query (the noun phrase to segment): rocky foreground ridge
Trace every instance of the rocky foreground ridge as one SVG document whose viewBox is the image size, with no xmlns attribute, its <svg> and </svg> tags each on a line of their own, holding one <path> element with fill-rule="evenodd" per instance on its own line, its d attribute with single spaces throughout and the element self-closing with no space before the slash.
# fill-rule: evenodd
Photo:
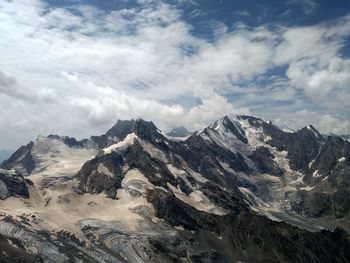
<svg viewBox="0 0 350 263">
<path fill-rule="evenodd" d="M 286 132 L 271 123 L 253 116 L 225 116 L 202 130 L 176 140 L 160 131 L 153 123 L 142 120 L 119 121 L 106 134 L 79 141 L 73 138 L 49 135 L 21 147 L 7 160 L 0 165 L 0 262 L 350 262 L 349 216 L 350 206 L 350 141 L 337 136 L 323 136 L 314 127 L 309 126 L 295 132 Z"/>
</svg>

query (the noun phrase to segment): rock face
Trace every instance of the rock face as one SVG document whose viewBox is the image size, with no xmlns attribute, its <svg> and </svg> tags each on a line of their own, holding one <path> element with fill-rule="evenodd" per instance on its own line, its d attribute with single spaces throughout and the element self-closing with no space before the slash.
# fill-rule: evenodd
<svg viewBox="0 0 350 263">
<path fill-rule="evenodd" d="M 309 126 L 295 132 L 284 132 L 271 123 L 256 117 L 246 116 L 225 116 L 202 130 L 192 134 L 184 141 L 170 139 L 162 134 L 153 123 L 142 120 L 119 121 L 105 134 L 80 141 L 73 138 L 50 135 L 20 148 L 3 166 L 27 171 L 28 178 L 34 181 L 29 185 L 20 174 L 0 174 L 0 194 L 7 197 L 11 194 L 17 198 L 0 202 L 0 229 L 0 261 L 53 262 L 350 262 L 350 239 L 347 232 L 336 227 L 339 220 L 348 223 L 350 193 L 349 188 L 349 142 L 336 136 L 322 137 L 314 127 Z M 31 170 L 22 158 L 27 155 L 33 159 Z"/>
<path fill-rule="evenodd" d="M 348 141 L 336 136 L 328 136 L 325 143 L 322 146 L 319 153 L 310 166 L 313 173 L 308 173 L 306 180 L 314 187 L 309 191 L 304 191 L 299 193 L 299 199 L 301 202 L 296 206 L 311 215 L 319 217 L 324 216 L 343 217 L 349 215 L 350 211 L 350 143 Z"/>
<path fill-rule="evenodd" d="M 80 179 L 80 183 L 79 187 L 82 192 L 97 193 L 106 192 L 108 197 L 112 198 L 116 198 L 116 190 L 121 187 L 122 175 L 122 170 L 121 166 L 122 160 L 117 154 L 114 153 L 109 155 L 94 159 L 84 164 L 82 168 L 77 175 Z"/>
<path fill-rule="evenodd" d="M 24 146 L 21 146 L 9 159 L 4 161 L 1 165 L 1 168 L 7 169 L 11 169 L 14 168 L 20 172 L 25 175 L 29 175 L 33 170 L 35 168 L 35 164 L 33 158 L 32 154 L 31 156 L 31 151 L 34 145 L 35 144 L 31 141 L 30 143 Z"/>
<path fill-rule="evenodd" d="M 0 199 L 3 200 L 10 196 L 20 196 L 28 199 L 29 195 L 27 184 L 25 180 L 22 175 L 17 173 L 13 170 L 6 170 L 0 169 Z"/>
<path fill-rule="evenodd" d="M 248 121 L 251 126 L 262 129 L 265 135 L 270 137 L 271 139 L 267 141 L 268 144 L 274 147 L 279 151 L 287 151 L 288 153 L 287 157 L 290 161 L 290 165 L 292 169 L 296 170 L 300 170 L 304 171 L 308 169 L 309 163 L 315 159 L 324 141 L 324 139 L 320 133 L 312 126 L 308 126 L 302 129 L 292 133 L 285 132 L 270 123 L 268 123 L 259 118 L 248 116 L 240 116 L 237 118 Z"/>
</svg>

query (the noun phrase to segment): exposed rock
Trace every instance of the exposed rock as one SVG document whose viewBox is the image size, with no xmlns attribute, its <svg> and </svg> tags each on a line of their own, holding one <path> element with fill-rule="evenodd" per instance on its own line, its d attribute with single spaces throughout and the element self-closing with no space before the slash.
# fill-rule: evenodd
<svg viewBox="0 0 350 263">
<path fill-rule="evenodd" d="M 8 167 L 27 167 L 25 156 L 31 156 L 36 168 L 25 172 L 33 177 L 33 183 L 14 173 L 0 173 L 0 196 L 5 198 L 10 195 L 28 197 L 27 184 L 32 184 L 31 197 L 26 200 L 15 198 L 2 201 L 6 212 L 0 214 L 0 241 L 8 239 L 16 243 L 17 250 L 10 244 L 0 251 L 0 262 L 4 256 L 15 260 L 14 251 L 18 251 L 18 259 L 57 262 L 253 262 L 348 262 L 350 257 L 350 241 L 347 233 L 339 229 L 332 231 L 322 230 L 322 221 L 312 217 L 342 217 L 345 221 L 350 209 L 349 142 L 333 135 L 325 140 L 311 125 L 295 132 L 284 132 L 274 125 L 259 118 L 247 116 L 225 116 L 204 129 L 193 134 L 184 141 L 172 141 L 165 137 L 152 122 L 141 120 L 119 121 L 105 134 L 80 141 L 73 138 L 53 135 L 42 138 L 33 145 L 21 147 L 7 163 Z M 18 206 L 11 208 L 11 201 Z"/>
<path fill-rule="evenodd" d="M 24 177 L 13 170 L 6 170 L 0 169 L 0 199 L 5 199 L 10 196 L 20 196 L 26 198 L 30 197 L 29 196 L 28 188 L 25 180 Z"/>
<path fill-rule="evenodd" d="M 30 143 L 24 146 L 21 146 L 9 159 L 4 161 L 0 166 L 1 168 L 6 169 L 14 169 L 14 168 L 20 172 L 24 175 L 28 175 L 33 171 L 35 167 L 35 163 L 32 156 L 31 151 L 35 143 L 31 141 Z"/>
<path fill-rule="evenodd" d="M 283 175 L 283 171 L 273 160 L 274 157 L 268 149 L 264 147 L 258 147 L 248 158 L 252 159 L 256 167 L 260 173 L 264 173 L 273 175 L 277 176 L 281 176 Z"/>
<path fill-rule="evenodd" d="M 288 159 L 290 160 L 290 164 L 293 169 L 298 170 L 306 171 L 309 167 L 309 163 L 315 159 L 325 139 L 322 136 L 314 127 L 310 126 L 304 128 L 293 133 L 287 132 L 282 131 L 277 127 L 270 123 L 268 123 L 259 118 L 248 116 L 239 116 L 240 119 L 247 120 L 251 125 L 255 127 L 262 128 L 266 134 L 272 138 L 266 142 L 275 147 L 280 151 L 284 150 L 288 152 Z"/>
<path fill-rule="evenodd" d="M 116 190 L 120 188 L 123 177 L 122 169 L 123 159 L 118 153 L 114 152 L 114 153 L 108 155 L 104 155 L 100 157 L 94 159 L 85 163 L 82 168 L 77 175 L 80 180 L 79 190 L 83 192 L 96 193 L 106 192 L 108 197 L 112 198 L 116 198 Z"/>
</svg>

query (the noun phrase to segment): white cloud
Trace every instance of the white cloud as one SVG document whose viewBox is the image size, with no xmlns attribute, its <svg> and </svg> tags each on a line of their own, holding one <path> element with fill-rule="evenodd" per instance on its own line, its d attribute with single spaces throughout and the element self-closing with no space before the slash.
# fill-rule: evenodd
<svg viewBox="0 0 350 263">
<path fill-rule="evenodd" d="M 194 36 L 192 26 L 181 19 L 181 9 L 159 1 L 142 1 L 140 7 L 111 11 L 104 11 L 94 7 L 81 4 L 58 8 L 52 7 L 40 0 L 24 0 L 8 1 L 0 0 L 0 52 L 2 56 L 0 64 L 0 119 L 0 145 L 11 148 L 40 134 L 56 133 L 82 137 L 103 132 L 119 118 L 123 119 L 140 117 L 151 120 L 164 129 L 177 125 L 184 125 L 193 129 L 198 128 L 223 115 L 232 112 L 249 113 L 256 103 L 272 102 L 289 99 L 296 100 L 296 93 L 300 91 L 311 97 L 333 94 L 336 100 L 346 104 L 349 63 L 338 55 L 345 36 L 349 35 L 349 17 L 341 18 L 334 23 L 301 28 L 273 28 L 266 26 L 251 28 L 241 23 L 235 24 L 233 29 L 219 22 L 211 25 L 215 39 L 210 41 Z M 270 79 L 271 88 L 255 85 L 256 80 L 275 66 L 288 65 L 287 79 Z M 240 101 L 230 100 L 224 96 L 237 91 L 245 94 Z M 187 103 L 180 101 L 183 96 L 199 103 Z M 335 103 L 329 106 L 334 111 L 340 111 Z M 342 96 L 336 96 L 333 90 L 341 90 Z M 320 87 L 326 92 L 313 92 Z M 267 108 L 258 114 L 268 114 Z"/>
<path fill-rule="evenodd" d="M 332 92 L 336 95 L 340 93 L 350 94 L 350 60 L 335 57 L 330 59 L 326 66 L 323 67 L 318 65 L 317 63 L 313 63 L 308 60 L 304 60 L 291 64 L 291 65 L 287 72 L 287 76 L 292 80 L 292 84 L 299 88 L 304 90 L 307 96 L 316 101 L 329 100 L 338 99 L 333 96 L 329 96 Z M 346 102 L 348 106 L 350 104 Z"/>
<path fill-rule="evenodd" d="M 282 36 L 282 42 L 277 46 L 274 61 L 278 65 L 288 65 L 286 75 L 289 79 L 292 86 L 297 89 L 305 93 L 306 97 L 310 99 L 317 107 L 321 104 L 323 108 L 328 108 L 330 113 L 339 115 L 342 111 L 349 116 L 349 103 L 344 98 L 350 98 L 350 65 L 349 59 L 343 58 L 340 52 L 342 48 L 347 44 L 345 40 L 350 34 L 350 14 L 337 20 L 313 26 L 288 29 L 285 30 Z"/>
<path fill-rule="evenodd" d="M 331 133 L 338 134 L 347 134 L 346 132 L 350 130 L 350 120 L 343 120 L 329 114 L 320 114 L 316 112 L 307 110 L 301 110 L 292 113 L 286 114 L 288 117 L 288 119 L 273 118 L 274 122 L 278 125 L 282 127 L 287 127 L 296 130 L 307 125 L 312 124 L 317 129 L 321 132 L 325 134 Z"/>
</svg>

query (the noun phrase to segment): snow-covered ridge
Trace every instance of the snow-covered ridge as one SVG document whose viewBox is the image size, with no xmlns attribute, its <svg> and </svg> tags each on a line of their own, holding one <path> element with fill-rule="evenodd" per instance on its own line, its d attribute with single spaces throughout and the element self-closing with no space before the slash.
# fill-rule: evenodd
<svg viewBox="0 0 350 263">
<path fill-rule="evenodd" d="M 31 175 L 53 176 L 68 175 L 73 175 L 79 171 L 79 170 L 85 162 L 95 157 L 97 153 L 97 149 L 86 149 L 74 148 L 70 147 L 64 143 L 60 140 L 40 136 L 35 142 L 31 153 L 35 162 L 35 168 Z"/>
<path fill-rule="evenodd" d="M 132 133 L 127 135 L 124 140 L 121 141 L 111 145 L 110 146 L 105 148 L 102 150 L 104 154 L 109 154 L 113 152 L 114 151 L 123 150 L 125 149 L 134 143 L 135 139 L 139 138 L 138 137 L 134 132 Z"/>
</svg>

